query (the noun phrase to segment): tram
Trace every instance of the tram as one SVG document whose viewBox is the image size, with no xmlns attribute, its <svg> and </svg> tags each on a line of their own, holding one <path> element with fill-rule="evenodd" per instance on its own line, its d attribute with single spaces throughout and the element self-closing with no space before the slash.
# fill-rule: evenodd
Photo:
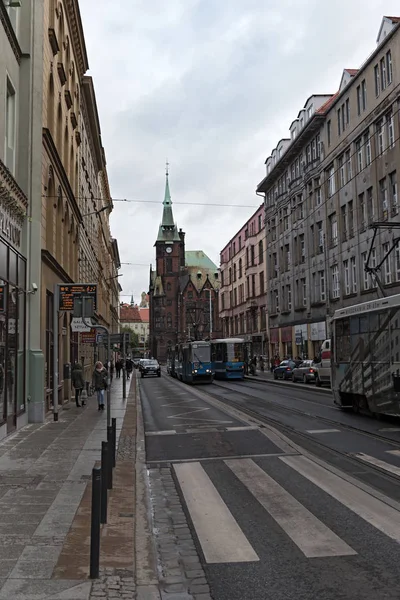
<svg viewBox="0 0 400 600">
<path fill-rule="evenodd" d="M 242 338 L 228 338 L 224 339 L 220 339 L 212 340 L 211 345 L 212 368 L 215 374 L 215 379 L 244 379 L 245 366 L 244 363 L 245 343 Z"/>
</svg>

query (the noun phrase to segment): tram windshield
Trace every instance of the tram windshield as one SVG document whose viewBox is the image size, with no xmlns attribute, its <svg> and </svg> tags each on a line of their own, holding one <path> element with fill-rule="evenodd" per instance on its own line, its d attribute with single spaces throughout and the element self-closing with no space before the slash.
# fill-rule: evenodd
<svg viewBox="0 0 400 600">
<path fill-rule="evenodd" d="M 228 343 L 227 346 L 227 361 L 238 362 L 242 362 L 244 357 L 243 344 L 241 343 Z"/>
<path fill-rule="evenodd" d="M 210 346 L 199 345 L 197 344 L 193 344 L 192 347 L 192 357 L 194 361 L 203 362 L 209 362 L 210 360 Z"/>
</svg>

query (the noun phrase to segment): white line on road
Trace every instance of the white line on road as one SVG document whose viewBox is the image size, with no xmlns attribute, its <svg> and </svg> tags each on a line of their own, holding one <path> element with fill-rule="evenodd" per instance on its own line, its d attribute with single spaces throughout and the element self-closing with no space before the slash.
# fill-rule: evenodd
<svg viewBox="0 0 400 600">
<path fill-rule="evenodd" d="M 336 475 L 304 456 L 297 456 L 293 457 L 279 457 L 282 461 L 348 508 L 360 517 L 384 533 L 389 537 L 400 543 L 400 525 L 399 512 L 390 506 L 340 477 Z"/>
<path fill-rule="evenodd" d="M 260 428 L 257 426 L 252 426 L 248 425 L 250 426 L 236 426 L 228 427 L 227 426 L 226 431 L 240 431 L 253 430 L 257 430 Z"/>
<path fill-rule="evenodd" d="M 400 450 L 390 450 L 386 451 L 386 453 L 396 456 L 400 456 Z"/>
<path fill-rule="evenodd" d="M 340 430 L 336 429 L 321 429 L 319 430 L 306 430 L 307 433 L 314 434 L 331 433 L 336 432 L 340 432 Z"/>
<path fill-rule="evenodd" d="M 377 430 L 380 432 L 400 432 L 400 428 L 392 427 L 394 428 L 384 428 Z"/>
<path fill-rule="evenodd" d="M 243 459 L 241 460 L 225 460 L 226 464 L 274 519 L 299 548 L 307 558 L 354 555 L 358 554 L 282 487 L 251 459 Z"/>
<path fill-rule="evenodd" d="M 400 477 L 400 467 L 391 464 L 384 461 L 363 453 L 355 453 L 354 456 L 359 459 L 363 461 L 378 467 L 386 471 L 396 475 Z M 400 452 L 398 451 L 388 451 L 391 453 L 396 452 Z"/>
<path fill-rule="evenodd" d="M 175 464 L 174 468 L 194 526 L 207 563 L 222 563 L 251 562 L 260 561 L 257 555 L 208 476 L 199 462 Z"/>
<path fill-rule="evenodd" d="M 165 430 L 161 431 L 150 431 L 145 433 L 146 436 L 151 436 L 168 435 L 172 435 L 176 434 L 176 431 L 174 430 Z"/>
<path fill-rule="evenodd" d="M 211 410 L 211 408 L 193 407 L 193 408 L 185 412 L 174 415 L 173 415 L 166 417 L 170 419 L 173 418 L 188 418 L 185 416 L 192 414 L 199 413 Z"/>
</svg>

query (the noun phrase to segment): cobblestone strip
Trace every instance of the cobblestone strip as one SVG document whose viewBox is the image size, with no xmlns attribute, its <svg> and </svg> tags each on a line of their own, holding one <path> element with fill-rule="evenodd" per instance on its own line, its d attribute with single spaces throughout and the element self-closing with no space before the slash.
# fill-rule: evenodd
<svg viewBox="0 0 400 600">
<path fill-rule="evenodd" d="M 153 532 L 157 550 L 158 570 L 162 600 L 211 600 L 212 598 L 205 574 L 199 558 L 191 532 L 175 484 L 170 468 L 163 467 L 149 470 L 150 487 L 153 516 Z"/>
<path fill-rule="evenodd" d="M 121 600 L 133 600 L 136 596 L 135 579 L 134 581 L 133 571 L 128 571 L 109 568 L 100 570 L 100 578 L 93 583 L 90 599 Z"/>
</svg>

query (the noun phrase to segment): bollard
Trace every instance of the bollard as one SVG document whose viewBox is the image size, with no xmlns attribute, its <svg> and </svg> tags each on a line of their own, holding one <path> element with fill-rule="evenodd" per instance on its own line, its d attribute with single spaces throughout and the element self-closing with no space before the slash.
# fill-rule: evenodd
<svg viewBox="0 0 400 600">
<path fill-rule="evenodd" d="M 117 466 L 116 465 L 116 417 L 112 418 L 112 430 L 113 434 L 112 443 L 112 451 L 113 463 L 113 467 Z"/>
<path fill-rule="evenodd" d="M 108 426 L 107 429 L 107 443 L 108 451 L 107 470 L 108 474 L 107 481 L 107 487 L 109 490 L 112 489 L 113 485 L 113 475 L 112 452 L 112 437 L 113 435 L 112 430 L 112 426 Z"/>
<path fill-rule="evenodd" d="M 107 515 L 108 493 L 107 487 L 108 467 L 108 459 L 109 461 L 108 452 L 108 443 L 103 441 L 101 451 L 101 511 L 100 520 L 101 524 L 107 524 Z"/>
<path fill-rule="evenodd" d="M 101 469 L 95 466 L 92 470 L 92 494 L 91 517 L 91 528 L 90 551 L 90 578 L 93 579 L 99 578 L 100 541 L 100 513 L 101 491 Z"/>
</svg>

